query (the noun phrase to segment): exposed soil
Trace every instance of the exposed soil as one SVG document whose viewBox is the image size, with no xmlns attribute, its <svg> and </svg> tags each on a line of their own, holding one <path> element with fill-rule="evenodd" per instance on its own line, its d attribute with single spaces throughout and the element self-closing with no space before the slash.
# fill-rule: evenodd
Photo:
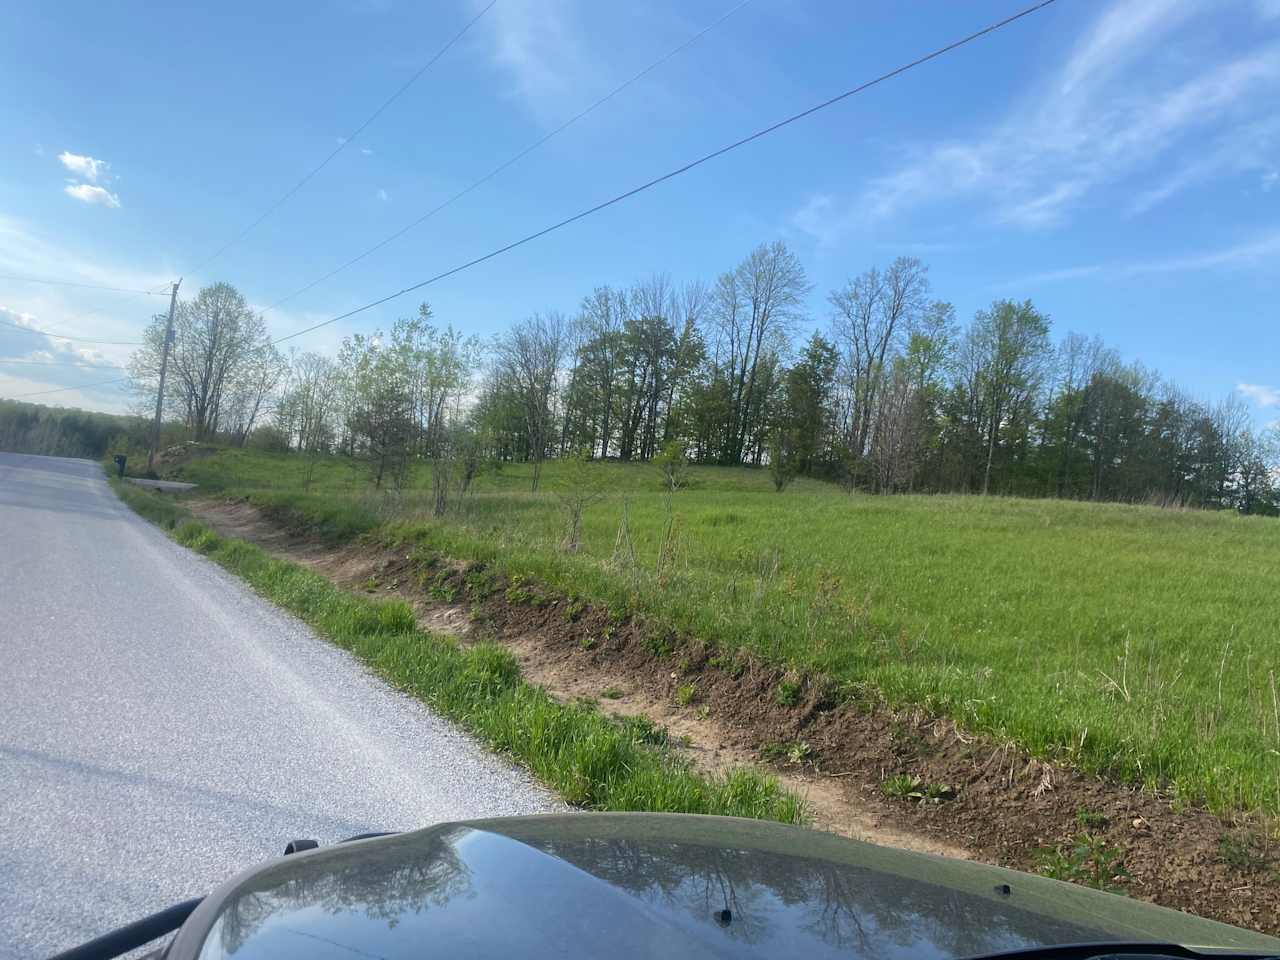
<svg viewBox="0 0 1280 960">
<path fill-rule="evenodd" d="M 615 621 L 607 612 L 557 595 L 532 582 L 508 582 L 479 567 L 443 558 L 423 558 L 368 543 L 328 548 L 299 531 L 286 529 L 243 502 L 204 500 L 191 503 L 194 513 L 221 533 L 256 542 L 271 553 L 307 565 L 346 588 L 402 597 L 411 603 L 423 628 L 472 640 L 497 640 L 516 654 L 526 678 L 564 701 L 590 697 L 608 714 L 645 716 L 684 740 L 691 760 L 706 771 L 741 765 L 766 766 L 810 803 L 818 828 L 871 842 L 1035 871 L 1049 847 L 1070 851 L 1083 830 L 1117 853 L 1112 883 L 1137 898 L 1268 933 L 1280 934 L 1280 847 L 1263 826 L 1247 821 L 1228 823 L 1203 810 L 1181 808 L 1162 797 L 1031 758 L 1012 746 L 965 735 L 948 720 L 893 712 L 874 699 L 834 701 L 819 682 L 785 674 L 746 656 L 729 656 L 695 640 L 655 633 L 634 620 Z M 885 783 L 898 775 L 919 778 L 919 785 L 903 791 L 937 797 L 886 797 Z"/>
</svg>

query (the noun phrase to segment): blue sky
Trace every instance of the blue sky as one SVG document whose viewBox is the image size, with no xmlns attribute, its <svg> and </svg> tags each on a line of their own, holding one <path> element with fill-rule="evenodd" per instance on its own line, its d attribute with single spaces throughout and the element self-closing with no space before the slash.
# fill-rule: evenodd
<svg viewBox="0 0 1280 960">
<path fill-rule="evenodd" d="M 396 302 L 290 342 L 330 352 L 347 333 L 384 326 L 428 298 L 440 320 L 486 337 L 534 310 L 570 310 L 597 283 L 624 284 L 656 271 L 712 279 L 761 241 L 783 238 L 803 258 L 813 282 L 812 323 L 826 324 L 825 293 L 851 275 L 906 253 L 929 263 L 934 292 L 966 318 L 996 297 L 1030 298 L 1052 317 L 1056 331 L 1094 333 L 1208 400 L 1243 386 L 1261 425 L 1280 413 L 1280 0 L 1061 0 L 1043 12 L 576 225 Z M 577 0 L 498 0 L 442 58 L 306 186 L 212 264 L 205 262 L 327 154 L 484 7 L 474 1 L 324 0 L 307 3 L 180 5 L 73 3 L 24 5 L 0 37 L 0 273 L 149 289 L 182 275 L 184 293 L 225 278 L 263 309 L 415 219 L 736 7 L 738 0 L 606 4 Z M 279 336 L 355 307 L 515 239 L 1015 11 L 1015 2 L 823 2 L 752 0 L 677 56 L 495 178 L 363 262 L 266 314 Z M 0 320 L 101 339 L 130 340 L 165 299 L 0 280 Z M 77 385 L 77 389 L 30 399 L 120 410 L 128 398 L 116 388 L 83 388 L 114 373 L 35 364 L 0 366 L 0 397 Z M 122 363 L 130 347 L 59 343 L 0 324 L 0 357 Z"/>
</svg>

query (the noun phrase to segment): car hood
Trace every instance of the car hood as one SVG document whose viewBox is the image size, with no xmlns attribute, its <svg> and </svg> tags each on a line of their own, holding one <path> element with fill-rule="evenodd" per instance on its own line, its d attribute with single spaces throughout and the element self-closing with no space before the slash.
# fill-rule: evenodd
<svg viewBox="0 0 1280 960">
<path fill-rule="evenodd" d="M 275 861 L 230 881 L 195 912 L 170 947 L 170 958 L 419 957 L 425 952 L 454 957 L 735 957 L 949 958 L 1056 943 L 1113 940 L 1161 940 L 1196 946 L 1280 951 L 1279 940 L 1132 900 L 998 868 L 895 850 L 776 824 L 722 818 L 639 814 L 575 814 L 446 824 L 412 833 L 346 844 Z"/>
</svg>

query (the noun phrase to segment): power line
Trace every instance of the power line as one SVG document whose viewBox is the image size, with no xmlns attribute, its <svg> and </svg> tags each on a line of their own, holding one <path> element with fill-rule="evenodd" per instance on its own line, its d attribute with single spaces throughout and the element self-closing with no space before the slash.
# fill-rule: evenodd
<svg viewBox="0 0 1280 960">
<path fill-rule="evenodd" d="M 998 30 L 1050 5 L 1057 0 L 1043 0 L 1017 13 L 937 49 L 910 62 L 753 133 L 640 185 L 485 254 L 388 295 L 334 317 L 272 341 L 277 344 L 353 316 L 468 269 L 505 253 L 625 200 L 785 127 Z"/>
<path fill-rule="evenodd" d="M 157 295 L 150 290 L 143 290 L 131 288 L 125 288 L 96 284 L 57 279 L 28 277 L 9 275 L 0 275 L 0 280 L 82 288 L 140 295 Z"/>
<path fill-rule="evenodd" d="M 429 60 L 384 102 L 348 136 L 340 140 L 336 148 L 273 203 L 258 217 L 239 233 L 189 272 L 195 273 L 212 263 L 233 246 L 242 240 L 321 171 L 434 65 L 446 53 L 493 7 L 497 0 L 491 1 L 482 9 Z"/>
<path fill-rule="evenodd" d="M 7 399 L 19 399 L 34 396 L 39 396 L 62 392 L 91 389 L 123 382 L 130 379 L 128 376 L 115 379 L 69 387 L 57 388 L 48 390 L 36 391 L 13 395 Z"/>
<path fill-rule="evenodd" d="M 746 6 L 751 0 L 742 1 L 691 37 L 537 140 L 507 160 L 407 225 L 351 259 L 268 306 L 264 312 L 268 312 L 335 276 L 408 233 L 435 215 L 495 177 L 646 76 L 685 50 Z"/>
<path fill-rule="evenodd" d="M 26 333 L 45 336 L 54 339 L 103 345 L 138 346 L 144 345 L 142 341 L 119 341 L 72 336 L 52 333 L 39 329 L 22 325 L 5 320 L 0 319 L 0 324 L 12 327 Z"/>
</svg>

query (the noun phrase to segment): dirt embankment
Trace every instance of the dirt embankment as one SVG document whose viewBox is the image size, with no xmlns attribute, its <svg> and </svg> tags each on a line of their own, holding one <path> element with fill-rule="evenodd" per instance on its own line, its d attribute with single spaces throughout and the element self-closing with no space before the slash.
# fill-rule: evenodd
<svg viewBox="0 0 1280 960">
<path fill-rule="evenodd" d="M 812 805 L 816 826 L 839 834 L 897 847 L 1035 870 L 1053 848 L 1062 851 L 1057 875 L 1098 873 L 1131 896 L 1268 933 L 1280 934 L 1280 849 L 1267 839 L 1266 824 L 1225 822 L 1205 811 L 1181 808 L 1160 797 L 1030 758 L 1015 747 L 965 735 L 947 720 L 890 711 L 874 700 L 836 702 L 821 686 L 745 657 L 726 655 L 694 640 L 653 633 L 634 621 L 615 622 L 607 612 L 558 596 L 531 582 L 508 582 L 479 567 L 437 558 L 426 560 L 377 546 L 355 545 L 334 549 L 272 523 L 246 503 L 208 500 L 193 503 L 194 513 L 221 533 L 255 542 L 271 553 L 307 565 L 348 589 L 401 597 L 411 603 L 423 628 L 468 639 L 496 639 L 517 655 L 526 678 L 564 701 L 588 697 L 609 714 L 645 716 L 667 728 L 696 765 L 709 770 L 747 764 L 766 766 Z"/>
</svg>

